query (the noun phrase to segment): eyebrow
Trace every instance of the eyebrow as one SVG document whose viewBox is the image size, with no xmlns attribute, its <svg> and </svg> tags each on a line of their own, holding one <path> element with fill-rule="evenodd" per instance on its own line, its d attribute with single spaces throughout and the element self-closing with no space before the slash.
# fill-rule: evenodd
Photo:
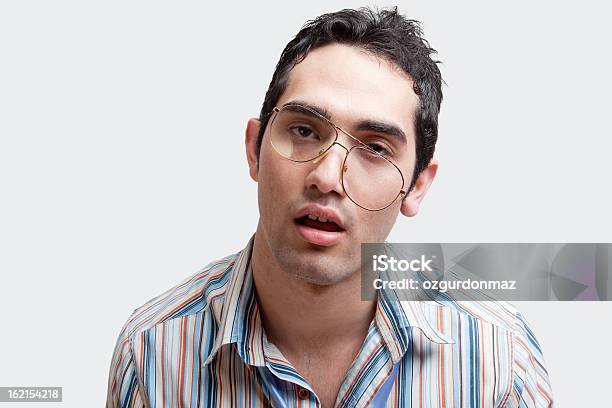
<svg viewBox="0 0 612 408">
<path fill-rule="evenodd" d="M 398 126 L 394 124 L 378 120 L 370 119 L 365 119 L 358 122 L 355 128 L 358 131 L 372 131 L 390 136 L 402 144 L 407 144 L 407 137 L 404 131 Z M 328 120 L 332 121 L 331 116 L 326 109 L 317 105 L 300 100 L 293 100 L 282 105 L 282 107 L 286 107 L 290 110 L 306 114 L 313 114 L 306 109 L 299 109 L 303 107 L 307 108 L 317 113 Z"/>
<path fill-rule="evenodd" d="M 317 113 L 325 118 L 331 122 L 331 116 L 327 110 L 317 105 L 312 104 L 304 101 L 298 100 L 293 100 L 282 105 L 283 108 L 291 109 L 289 110 L 293 111 L 298 112 L 310 115 L 313 113 L 305 109 L 300 109 L 303 107 L 307 108 Z M 295 106 L 300 105 L 302 106 Z"/>
<path fill-rule="evenodd" d="M 407 138 L 404 132 L 400 127 L 393 124 L 388 123 L 380 121 L 372 120 L 363 120 L 358 123 L 356 129 L 359 131 L 372 131 L 374 132 L 388 135 L 392 137 L 402 144 L 407 144 Z"/>
</svg>

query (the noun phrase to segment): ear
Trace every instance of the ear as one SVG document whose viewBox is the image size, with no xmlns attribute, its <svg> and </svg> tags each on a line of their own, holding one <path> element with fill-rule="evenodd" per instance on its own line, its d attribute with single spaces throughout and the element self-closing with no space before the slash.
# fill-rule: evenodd
<svg viewBox="0 0 612 408">
<path fill-rule="evenodd" d="M 401 211 L 404 216 L 409 217 L 415 216 L 418 212 L 421 201 L 425 196 L 438 170 L 438 162 L 436 159 L 432 159 L 427 167 L 419 175 L 413 188 L 407 196 L 403 200 L 401 206 Z"/>
<path fill-rule="evenodd" d="M 257 182 L 258 180 L 258 165 L 257 142 L 260 127 L 261 123 L 258 119 L 254 118 L 250 118 L 248 121 L 245 133 L 245 144 L 247 160 L 249 168 L 249 173 L 252 179 Z"/>
</svg>

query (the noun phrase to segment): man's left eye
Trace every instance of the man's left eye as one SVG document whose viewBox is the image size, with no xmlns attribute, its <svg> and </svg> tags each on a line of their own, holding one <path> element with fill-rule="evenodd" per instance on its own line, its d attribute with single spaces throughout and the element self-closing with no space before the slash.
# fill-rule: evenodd
<svg viewBox="0 0 612 408">
<path fill-rule="evenodd" d="M 383 145 L 379 143 L 368 143 L 367 146 L 374 151 L 379 154 L 386 157 L 391 156 L 391 153 L 389 149 L 388 149 Z"/>
</svg>

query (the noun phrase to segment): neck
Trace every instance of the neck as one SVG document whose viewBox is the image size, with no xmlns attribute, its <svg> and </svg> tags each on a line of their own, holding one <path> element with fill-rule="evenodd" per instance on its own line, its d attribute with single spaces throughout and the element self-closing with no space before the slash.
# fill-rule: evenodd
<svg viewBox="0 0 612 408">
<path fill-rule="evenodd" d="M 374 316 L 376 305 L 375 301 L 361 301 L 360 277 L 358 271 L 347 279 L 331 285 L 318 285 L 299 278 L 281 269 L 269 247 L 260 226 L 258 226 L 253 246 L 252 259 L 252 268 L 258 304 L 261 314 L 262 321 L 267 337 L 285 353 L 300 353 L 356 343 L 361 344 L 366 336 L 368 328 Z"/>
</svg>

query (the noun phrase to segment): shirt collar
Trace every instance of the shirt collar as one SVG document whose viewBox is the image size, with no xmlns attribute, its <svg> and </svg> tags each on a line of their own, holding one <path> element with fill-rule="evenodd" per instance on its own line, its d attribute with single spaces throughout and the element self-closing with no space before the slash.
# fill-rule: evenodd
<svg viewBox="0 0 612 408">
<path fill-rule="evenodd" d="M 378 301 L 375 321 L 378 329 L 391 355 L 393 363 L 397 363 L 407 351 L 412 334 L 412 329 L 418 329 L 429 341 L 439 344 L 453 344 L 454 340 L 435 327 L 427 316 L 435 313 L 434 307 L 448 307 L 434 301 L 435 305 L 424 301 L 400 301 L 396 292 L 391 290 L 380 290 L 378 294 Z"/>
<path fill-rule="evenodd" d="M 263 329 L 255 296 L 251 265 L 251 258 L 254 235 L 245 248 L 239 253 L 230 273 L 231 277 L 227 285 L 224 296 L 216 297 L 212 307 L 218 330 L 212 348 L 204 363 L 205 366 L 210 362 L 223 346 L 230 344 L 235 344 L 238 353 L 245 363 L 256 366 L 265 366 L 263 347 Z"/>
<path fill-rule="evenodd" d="M 209 301 L 218 327 L 215 339 L 206 359 L 204 365 L 209 364 L 224 345 L 235 344 L 238 353 L 245 363 L 255 366 L 265 366 L 264 343 L 265 336 L 255 296 L 251 264 L 254 235 L 243 250 L 237 254 L 237 258 L 231 267 L 231 276 L 226 286 L 223 296 L 217 296 Z M 432 325 L 425 312 L 426 302 L 416 301 L 400 301 L 394 291 L 379 291 L 375 322 L 395 364 L 404 355 L 408 348 L 412 328 L 419 329 L 430 341 L 440 344 L 454 343 L 453 341 Z"/>
</svg>

